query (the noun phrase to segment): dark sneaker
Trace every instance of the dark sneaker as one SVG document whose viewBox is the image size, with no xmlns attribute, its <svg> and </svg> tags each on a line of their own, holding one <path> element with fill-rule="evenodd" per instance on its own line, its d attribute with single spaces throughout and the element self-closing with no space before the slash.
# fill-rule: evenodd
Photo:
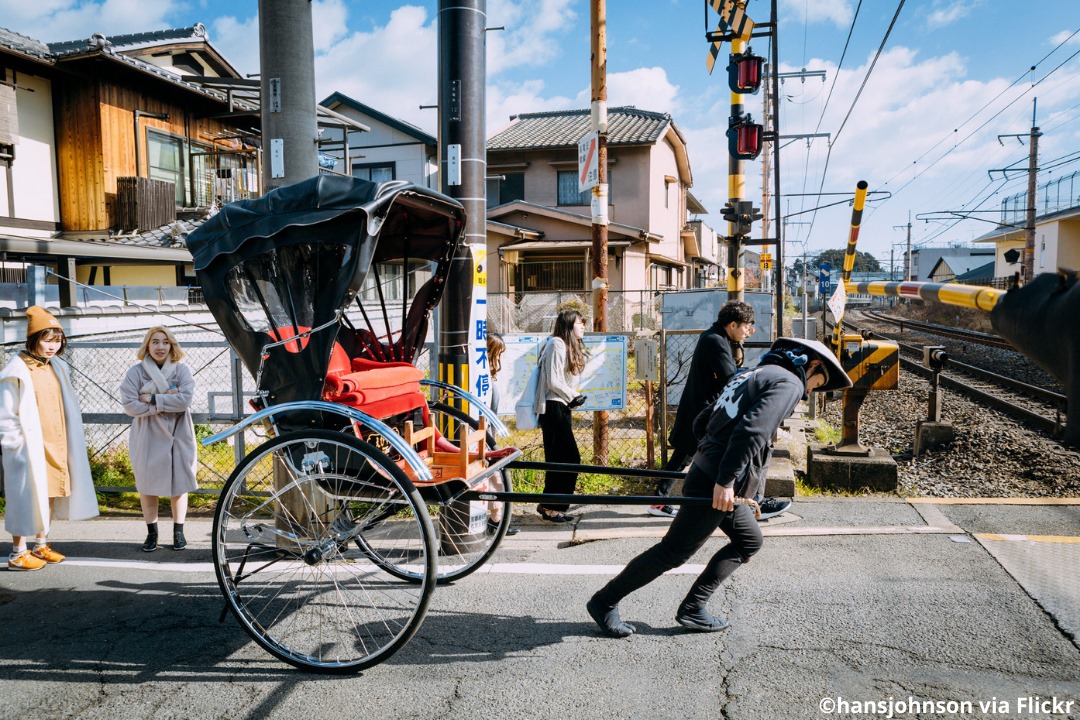
<svg viewBox="0 0 1080 720">
<path fill-rule="evenodd" d="M 537 512 L 542 519 L 548 522 L 555 523 L 568 523 L 574 521 L 574 516 L 558 511 L 549 510 L 545 508 L 537 508 Z"/>
<path fill-rule="evenodd" d="M 760 521 L 769 519 L 780 515 L 788 511 L 793 501 L 774 497 L 768 497 L 759 502 L 760 511 L 760 515 L 757 519 Z"/>
<path fill-rule="evenodd" d="M 173 537 L 173 543 L 172 548 L 177 551 L 185 549 L 187 546 L 187 542 L 182 529 L 174 528 Z"/>
<path fill-rule="evenodd" d="M 676 616 L 676 621 L 685 628 L 700 632 L 715 632 L 727 629 L 730 625 L 725 619 L 711 614 L 706 608 L 690 610 L 681 607 Z"/>
<path fill-rule="evenodd" d="M 619 638 L 627 637 L 636 632 L 636 627 L 621 620 L 617 606 L 608 606 L 598 601 L 594 595 L 586 604 L 586 608 L 589 614 L 604 634 L 610 637 Z"/>
<path fill-rule="evenodd" d="M 486 534 L 489 536 L 494 536 L 498 531 L 500 521 L 496 521 L 489 518 L 486 525 Z M 519 528 L 508 526 L 505 533 L 505 536 L 510 536 L 518 534 Z"/>
<path fill-rule="evenodd" d="M 142 550 L 145 552 L 151 552 L 156 550 L 158 546 L 158 536 L 157 532 L 147 533 L 147 536 L 142 546 Z"/>
<path fill-rule="evenodd" d="M 668 505 L 652 505 L 647 509 L 648 514 L 658 517 L 673 518 L 677 515 L 678 511 L 675 507 Z"/>
</svg>

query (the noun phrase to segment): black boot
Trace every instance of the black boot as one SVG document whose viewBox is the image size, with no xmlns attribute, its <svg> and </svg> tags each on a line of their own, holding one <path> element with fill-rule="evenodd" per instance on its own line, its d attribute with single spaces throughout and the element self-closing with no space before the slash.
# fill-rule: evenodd
<svg viewBox="0 0 1080 720">
<path fill-rule="evenodd" d="M 151 552 L 157 549 L 158 545 L 158 527 L 157 522 L 147 524 L 147 536 L 142 546 L 142 550 L 145 552 Z"/>
<path fill-rule="evenodd" d="M 183 523 L 179 524 L 174 524 L 173 531 L 173 550 L 183 550 L 187 545 L 183 530 Z"/>
</svg>

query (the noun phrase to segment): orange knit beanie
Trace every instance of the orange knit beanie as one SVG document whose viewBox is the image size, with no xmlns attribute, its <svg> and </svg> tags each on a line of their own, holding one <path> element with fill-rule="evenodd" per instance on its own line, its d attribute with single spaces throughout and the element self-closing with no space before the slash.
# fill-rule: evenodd
<svg viewBox="0 0 1080 720">
<path fill-rule="evenodd" d="M 59 323 L 53 315 L 43 308 L 39 306 L 32 306 L 26 309 L 26 314 L 28 319 L 27 328 L 27 339 L 41 331 L 49 328 L 62 329 Z"/>
</svg>

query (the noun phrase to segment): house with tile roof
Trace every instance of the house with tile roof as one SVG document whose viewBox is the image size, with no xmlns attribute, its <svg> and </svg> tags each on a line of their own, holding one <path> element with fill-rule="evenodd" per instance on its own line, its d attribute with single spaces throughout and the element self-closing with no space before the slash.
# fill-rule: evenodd
<svg viewBox="0 0 1080 720">
<path fill-rule="evenodd" d="M 58 275 L 91 286 L 171 286 L 191 284 L 193 275 L 183 236 L 213 203 L 260 195 L 258 171 L 258 105 L 238 98 L 212 82 L 244 80 L 211 43 L 202 24 L 186 28 L 116 36 L 94 35 L 85 39 L 47 44 L 7 30 L 0 30 L 0 248 L 3 257 L 5 280 L 17 280 L 28 264 L 45 265 Z M 60 282 L 60 305 L 75 305 L 79 295 L 73 283 Z"/>
<path fill-rule="evenodd" d="M 520 114 L 487 141 L 489 293 L 565 290 L 588 290 L 591 285 L 591 194 L 577 191 L 577 144 L 590 130 L 589 110 L 569 110 Z M 703 287 L 719 276 L 717 237 L 711 230 L 688 223 L 688 214 L 706 212 L 687 190 L 694 184 L 685 140 L 670 115 L 629 107 L 615 107 L 608 110 L 608 168 L 609 198 L 608 258 L 609 286 L 612 292 Z"/>
<path fill-rule="evenodd" d="M 194 275 L 184 238 L 217 205 L 261 195 L 260 81 L 244 78 L 212 43 L 201 23 L 190 27 L 120 35 L 96 34 L 81 40 L 46 43 L 0 28 L 0 285 L 21 285 L 29 265 L 45 266 L 58 276 L 76 280 L 83 288 L 50 275 L 49 284 L 59 282 L 59 305 L 72 306 L 94 292 L 87 287 L 130 286 L 160 287 L 193 285 Z M 320 128 L 365 131 L 367 127 L 322 107 L 315 108 Z M 0 287 L 0 303 L 11 301 Z"/>
<path fill-rule="evenodd" d="M 353 128 L 331 128 L 324 131 L 321 144 L 321 153 L 336 159 L 333 170 L 371 181 L 405 180 L 424 187 L 438 189 L 438 143 L 436 138 L 410 123 L 382 112 L 339 92 L 335 92 L 320 102 L 321 106 L 361 123 L 369 129 L 362 133 Z M 348 142 L 343 141 L 347 132 Z"/>
</svg>

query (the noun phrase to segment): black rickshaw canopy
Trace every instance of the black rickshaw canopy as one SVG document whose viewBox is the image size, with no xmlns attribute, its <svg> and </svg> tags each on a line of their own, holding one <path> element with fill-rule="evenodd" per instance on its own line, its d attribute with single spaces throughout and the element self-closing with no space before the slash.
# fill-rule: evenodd
<svg viewBox="0 0 1080 720">
<path fill-rule="evenodd" d="M 325 175 L 271 191 L 261 198 L 228 204 L 188 237 L 188 245 L 207 305 L 245 366 L 258 380 L 264 404 L 320 399 L 332 352 L 345 348 L 350 356 L 380 361 L 411 361 L 424 341 L 430 313 L 442 295 L 448 270 L 464 231 L 465 215 L 460 203 L 435 191 L 403 181 L 375 183 L 347 177 Z M 366 277 L 382 263 L 401 262 L 406 266 L 418 259 L 432 264 L 431 278 L 415 292 L 411 305 L 400 317 L 401 328 L 392 329 L 380 291 L 383 326 L 376 319 L 380 313 L 360 307 L 368 327 L 353 329 L 342 312 L 357 298 Z"/>
</svg>

